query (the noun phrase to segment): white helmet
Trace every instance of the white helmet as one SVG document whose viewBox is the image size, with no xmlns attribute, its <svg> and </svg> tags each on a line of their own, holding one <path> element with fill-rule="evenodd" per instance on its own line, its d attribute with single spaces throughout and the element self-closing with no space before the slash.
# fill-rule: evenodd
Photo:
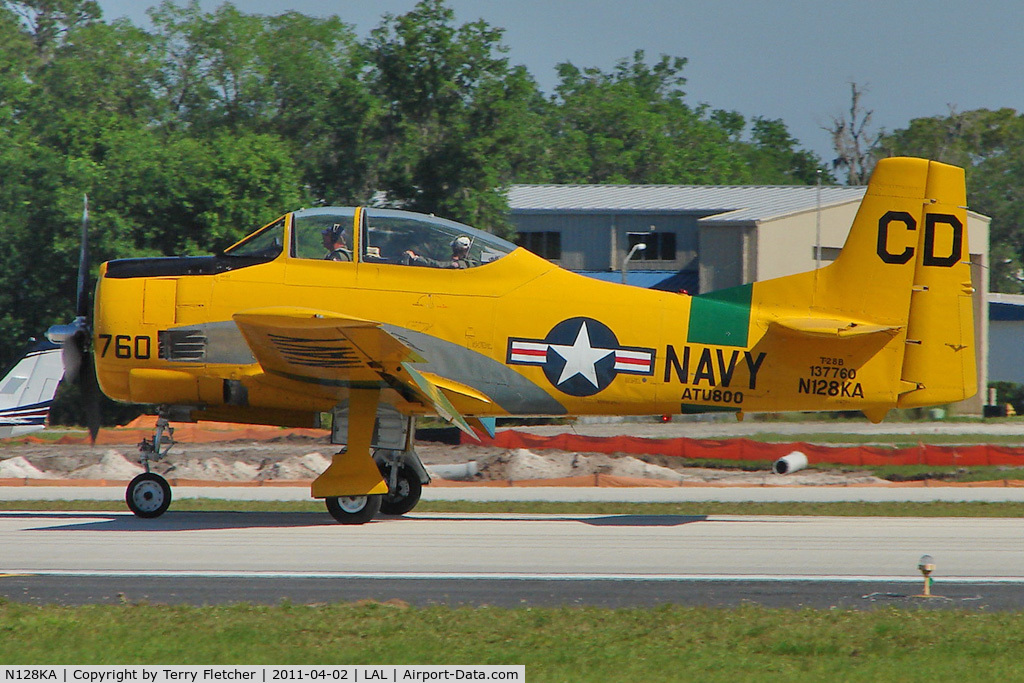
<svg viewBox="0 0 1024 683">
<path fill-rule="evenodd" d="M 471 245 L 471 240 L 468 236 L 460 235 L 451 242 L 451 246 L 453 250 L 468 250 Z"/>
</svg>

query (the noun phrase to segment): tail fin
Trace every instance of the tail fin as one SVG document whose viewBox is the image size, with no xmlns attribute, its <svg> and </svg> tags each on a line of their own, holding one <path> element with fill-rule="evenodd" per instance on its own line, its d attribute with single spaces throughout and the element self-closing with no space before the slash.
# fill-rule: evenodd
<svg viewBox="0 0 1024 683">
<path fill-rule="evenodd" d="M 60 347 L 47 341 L 37 341 L 0 381 L 0 438 L 18 436 L 42 429 L 64 370 Z"/>
<path fill-rule="evenodd" d="M 801 338 L 850 338 L 848 346 L 871 356 L 872 386 L 888 388 L 876 394 L 878 404 L 865 410 L 872 419 L 880 419 L 888 407 L 915 407 L 961 401 L 977 392 L 970 265 L 967 261 L 967 221 L 964 170 L 937 162 L 912 158 L 892 158 L 879 161 L 844 246 L 835 263 L 809 273 L 754 284 L 763 301 L 786 302 L 768 322 Z"/>
<path fill-rule="evenodd" d="M 863 314 L 868 320 L 906 325 L 898 408 L 922 406 L 960 401 L 977 393 L 972 297 L 973 291 L 968 254 L 965 177 L 961 168 L 923 159 L 895 158 L 879 161 L 846 243 L 837 261 L 821 273 L 826 276 L 820 295 L 839 308 Z"/>
</svg>

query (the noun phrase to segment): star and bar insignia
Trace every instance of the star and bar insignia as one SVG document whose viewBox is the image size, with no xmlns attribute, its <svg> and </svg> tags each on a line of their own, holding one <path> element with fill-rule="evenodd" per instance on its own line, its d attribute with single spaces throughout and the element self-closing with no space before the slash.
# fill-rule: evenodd
<svg viewBox="0 0 1024 683">
<path fill-rule="evenodd" d="M 654 371 L 655 350 L 650 348 L 622 346 L 609 327 L 592 318 L 576 317 L 558 323 L 543 339 L 509 338 L 506 363 L 510 365 L 536 365 L 542 367 L 547 378 L 559 391 L 576 396 L 588 396 L 598 393 L 608 386 L 618 374 L 652 375 Z"/>
</svg>

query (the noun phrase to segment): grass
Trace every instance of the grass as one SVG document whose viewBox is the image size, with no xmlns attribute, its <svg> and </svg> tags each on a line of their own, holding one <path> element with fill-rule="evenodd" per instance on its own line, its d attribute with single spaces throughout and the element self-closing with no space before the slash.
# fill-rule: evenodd
<svg viewBox="0 0 1024 683">
<path fill-rule="evenodd" d="M 661 607 L 650 609 L 552 608 L 412 608 L 399 604 L 353 604 L 202 607 L 134 605 L 69 608 L 0 602 L 0 664 L 27 664 L 525 664 L 528 681 L 822 681 L 968 681 L 1017 680 L 1024 678 L 1024 614 L 882 609 L 864 612 L 848 610 L 780 610 L 748 606 L 732 609 Z"/>
<path fill-rule="evenodd" d="M 1006 502 L 841 502 L 829 503 L 793 502 L 787 503 L 729 502 L 655 503 L 507 501 L 501 502 L 446 501 L 422 501 L 416 508 L 415 513 L 477 513 L 635 515 L 784 515 L 890 517 L 958 517 L 1009 518 L 1024 517 L 1024 503 Z M 300 512 L 325 513 L 324 504 L 319 501 L 233 501 L 213 499 L 177 499 L 172 503 L 171 512 L 201 512 L 224 511 L 255 512 Z M 126 507 L 122 501 L 0 501 L 0 511 L 97 511 L 126 512 Z"/>
</svg>

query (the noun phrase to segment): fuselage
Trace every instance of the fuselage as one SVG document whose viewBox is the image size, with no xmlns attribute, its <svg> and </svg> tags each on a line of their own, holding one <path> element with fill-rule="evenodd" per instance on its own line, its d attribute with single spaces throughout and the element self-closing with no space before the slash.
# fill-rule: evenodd
<svg viewBox="0 0 1024 683">
<path fill-rule="evenodd" d="M 274 413 L 297 415 L 329 410 L 345 395 L 347 379 L 317 382 L 317 363 L 352 363 L 351 387 L 375 383 L 386 391 L 382 397 L 409 412 L 430 412 L 387 380 L 389 368 L 374 368 L 372 348 L 346 359 L 343 347 L 297 350 L 309 375 L 264 371 L 235 322 L 235 315 L 252 310 L 290 307 L 370 322 L 418 354 L 414 367 L 436 378 L 456 408 L 468 415 L 672 414 L 713 410 L 742 411 L 880 409 L 895 405 L 904 331 L 879 334 L 853 342 L 799 334 L 775 322 L 807 315 L 816 281 L 813 272 L 793 277 L 781 288 L 755 284 L 698 297 L 603 282 L 568 272 L 523 249 L 457 224 L 411 213 L 321 209 L 287 214 L 218 257 L 126 260 L 104 263 L 97 289 L 93 343 L 102 391 L 116 400 L 201 407 L 219 419 L 274 422 Z M 469 231 L 474 240 L 473 267 L 415 267 L 407 254 L 432 249 L 437 262 L 444 263 L 440 245 L 460 231 Z M 314 232 L 336 220 L 345 221 L 348 260 L 326 259 Z"/>
</svg>

